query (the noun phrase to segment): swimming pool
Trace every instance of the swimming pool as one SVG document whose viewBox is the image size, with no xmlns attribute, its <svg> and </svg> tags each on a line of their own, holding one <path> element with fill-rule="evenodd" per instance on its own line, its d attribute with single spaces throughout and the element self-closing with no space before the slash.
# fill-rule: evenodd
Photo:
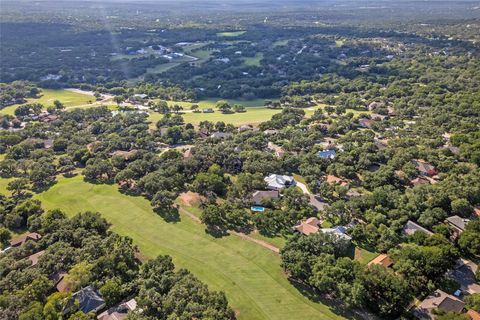
<svg viewBox="0 0 480 320">
<path fill-rule="evenodd" d="M 252 206 L 251 209 L 252 211 L 257 212 L 262 212 L 266 209 L 264 207 L 260 206 Z"/>
</svg>

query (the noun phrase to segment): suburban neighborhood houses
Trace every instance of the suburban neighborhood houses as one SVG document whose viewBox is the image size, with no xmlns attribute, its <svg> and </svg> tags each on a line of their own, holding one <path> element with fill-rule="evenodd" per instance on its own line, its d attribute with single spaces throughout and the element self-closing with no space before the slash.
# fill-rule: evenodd
<svg viewBox="0 0 480 320">
<path fill-rule="evenodd" d="M 445 1 L 340 0 L 318 1 L 279 0 L 85 1 L 59 0 L 37 1 L 0 0 L 0 320 L 476 320 L 480 320 L 480 9 L 479 0 Z"/>
</svg>

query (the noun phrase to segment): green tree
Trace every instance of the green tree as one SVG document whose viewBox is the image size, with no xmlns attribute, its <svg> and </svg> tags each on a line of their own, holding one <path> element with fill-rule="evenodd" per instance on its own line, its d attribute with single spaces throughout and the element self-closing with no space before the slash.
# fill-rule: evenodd
<svg viewBox="0 0 480 320">
<path fill-rule="evenodd" d="M 105 282 L 105 283 L 99 290 L 106 303 L 109 307 L 113 306 L 119 302 L 120 302 L 124 295 L 123 289 L 121 284 L 119 280 L 114 278 L 115 279 L 110 279 Z"/>
<path fill-rule="evenodd" d="M 231 112 L 232 107 L 231 106 L 226 100 L 218 100 L 216 104 L 216 108 L 222 112 L 223 113 L 227 113 Z"/>
<path fill-rule="evenodd" d="M 92 273 L 93 265 L 86 261 L 82 261 L 71 268 L 66 277 L 65 280 L 69 285 L 70 288 L 74 291 L 79 289 L 88 285 L 92 277 Z"/>
<path fill-rule="evenodd" d="M 11 233 L 8 229 L 4 228 L 0 228 L 0 244 L 4 247 L 8 245 L 9 241 L 11 238 Z"/>
</svg>

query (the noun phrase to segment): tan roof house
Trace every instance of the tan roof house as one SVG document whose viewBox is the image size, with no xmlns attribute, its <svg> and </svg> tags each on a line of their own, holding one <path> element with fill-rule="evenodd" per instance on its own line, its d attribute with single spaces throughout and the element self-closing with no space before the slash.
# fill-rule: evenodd
<svg viewBox="0 0 480 320">
<path fill-rule="evenodd" d="M 298 224 L 294 226 L 294 230 L 305 235 L 309 235 L 315 233 L 316 233 L 320 230 L 319 225 L 320 225 L 320 221 L 319 219 L 315 217 L 311 217 L 304 221 L 299 222 Z"/>
<path fill-rule="evenodd" d="M 368 263 L 368 265 L 369 267 L 373 265 L 380 265 L 386 268 L 388 268 L 392 266 L 393 264 L 393 262 L 390 257 L 386 254 L 381 254 L 375 258 Z"/>
<path fill-rule="evenodd" d="M 261 205 L 265 199 L 278 199 L 279 197 L 279 191 L 277 190 L 256 190 L 252 195 L 252 200 L 255 205 Z"/>
<path fill-rule="evenodd" d="M 28 258 L 26 259 L 30 260 L 31 263 L 30 267 L 36 266 L 38 262 L 40 257 L 45 253 L 45 250 L 43 250 L 28 256 Z"/>
</svg>

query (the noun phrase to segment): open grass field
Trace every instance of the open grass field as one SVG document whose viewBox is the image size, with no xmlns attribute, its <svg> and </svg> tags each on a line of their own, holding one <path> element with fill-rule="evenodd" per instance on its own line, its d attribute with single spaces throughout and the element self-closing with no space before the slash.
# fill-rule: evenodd
<svg viewBox="0 0 480 320">
<path fill-rule="evenodd" d="M 167 62 L 169 63 L 165 63 L 154 66 L 156 67 L 147 68 L 147 72 L 145 73 L 156 74 L 157 74 L 165 72 L 182 64 L 184 62 Z"/>
<path fill-rule="evenodd" d="M 73 92 L 66 90 L 62 90 L 42 89 L 42 96 L 37 99 L 28 99 L 26 103 L 38 103 L 42 104 L 46 107 L 51 106 L 55 100 L 59 100 L 61 102 L 67 107 L 89 104 L 91 101 L 95 101 L 95 98 L 89 95 Z M 6 114 L 13 115 L 15 110 L 19 105 L 12 105 L 0 110 L 0 114 Z"/>
<path fill-rule="evenodd" d="M 0 178 L 0 193 L 6 196 L 10 196 L 11 194 L 11 193 L 8 189 L 7 191 L 7 186 L 10 181 L 14 180 L 14 178 Z"/>
<path fill-rule="evenodd" d="M 238 103 L 247 107 L 245 113 L 240 113 L 224 114 L 217 110 L 215 108 L 216 99 L 212 99 L 208 100 L 204 100 L 197 103 L 201 109 L 212 108 L 216 111 L 213 113 L 195 113 L 188 111 L 193 103 L 168 101 L 169 106 L 176 104 L 183 106 L 185 112 L 181 113 L 186 123 L 192 123 L 193 125 L 197 125 L 202 121 L 208 120 L 214 122 L 222 121 L 237 126 L 248 124 L 256 125 L 262 122 L 269 121 L 274 114 L 281 112 L 281 109 L 270 109 L 263 106 L 264 102 L 263 100 L 259 99 L 249 101 L 237 100 L 229 100 L 230 103 L 234 104 Z M 153 125 L 164 116 L 163 115 L 155 112 L 151 112 L 149 118 Z M 311 116 L 319 106 L 312 108 L 304 109 L 305 113 L 307 117 Z"/>
<path fill-rule="evenodd" d="M 287 45 L 290 40 L 289 39 L 285 39 L 283 40 L 279 40 L 275 41 L 272 45 L 274 47 L 283 46 Z"/>
<path fill-rule="evenodd" d="M 84 182 L 81 176 L 71 178 L 59 178 L 59 182 L 44 193 L 36 195 L 46 209 L 58 208 L 70 215 L 86 210 L 99 211 L 112 225 L 112 229 L 122 235 L 131 237 L 144 255 L 150 258 L 160 254 L 167 254 L 172 256 L 177 266 L 187 268 L 213 289 L 225 291 L 230 303 L 238 313 L 238 319 L 260 319 L 344 319 L 341 315 L 336 315 L 330 307 L 319 302 L 313 302 L 304 297 L 298 289 L 289 283 L 280 266 L 280 260 L 278 255 L 254 243 L 232 236 L 216 238 L 206 234 L 203 227 L 188 217 L 180 214 L 180 221 L 168 223 L 152 211 L 149 203 L 145 198 L 122 195 L 114 185 L 95 185 Z"/>
<path fill-rule="evenodd" d="M 228 31 L 226 32 L 220 32 L 216 34 L 219 37 L 236 37 L 244 34 L 247 31 Z"/>
<path fill-rule="evenodd" d="M 345 44 L 345 40 L 341 39 L 337 39 L 336 41 L 335 39 L 335 43 L 336 47 L 341 47 Z"/>
<path fill-rule="evenodd" d="M 263 58 L 263 53 L 255 53 L 257 54 L 253 57 L 245 57 L 243 60 L 245 65 L 252 66 L 260 66 L 260 62 Z"/>
<path fill-rule="evenodd" d="M 213 113 L 194 113 L 190 112 L 182 114 L 183 117 L 186 123 L 191 123 L 194 125 L 198 125 L 202 121 L 208 120 L 209 121 L 216 122 L 221 121 L 235 125 L 251 124 L 254 125 L 269 120 L 272 116 L 281 111 L 277 110 L 269 109 L 265 107 L 249 107 L 246 112 L 240 113 L 224 114 L 217 110 Z M 149 118 L 150 121 L 155 122 L 162 118 L 163 115 L 156 113 L 152 113 Z"/>
</svg>

